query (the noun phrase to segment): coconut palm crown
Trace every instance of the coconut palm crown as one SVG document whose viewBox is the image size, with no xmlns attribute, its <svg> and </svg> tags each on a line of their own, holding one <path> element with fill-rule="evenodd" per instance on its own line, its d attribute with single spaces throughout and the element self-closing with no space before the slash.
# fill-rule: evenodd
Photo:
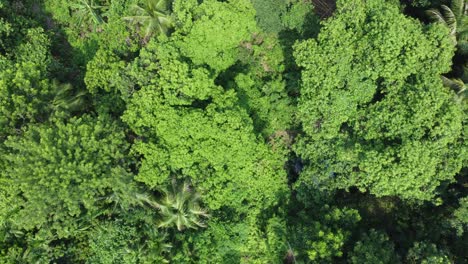
<svg viewBox="0 0 468 264">
<path fill-rule="evenodd" d="M 176 226 L 178 231 L 182 231 L 187 228 L 196 229 L 199 227 L 206 227 L 202 219 L 209 217 L 206 211 L 199 206 L 200 195 L 192 188 L 188 182 L 184 182 L 182 185 L 178 185 L 175 180 L 174 180 L 170 189 L 166 189 L 162 190 L 163 195 L 162 198 L 157 201 L 153 200 L 147 195 L 141 194 L 137 195 L 137 199 L 154 208 L 157 209 L 162 218 L 158 223 L 158 227 L 167 228 L 174 226 Z"/>
<path fill-rule="evenodd" d="M 151 36 L 159 34 L 167 34 L 169 28 L 172 27 L 172 21 L 169 14 L 169 1 L 165 0 L 144 0 L 143 4 L 139 5 L 139 4 L 133 6 L 132 11 L 133 15 L 125 17 L 123 19 L 130 22 L 132 25 L 136 25 L 141 31 L 143 33 L 144 41 L 148 41 Z"/>
</svg>

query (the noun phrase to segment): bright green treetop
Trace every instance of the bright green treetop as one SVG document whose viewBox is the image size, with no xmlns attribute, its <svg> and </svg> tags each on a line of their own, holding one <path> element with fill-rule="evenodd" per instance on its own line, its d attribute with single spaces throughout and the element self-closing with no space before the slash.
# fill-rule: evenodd
<svg viewBox="0 0 468 264">
<path fill-rule="evenodd" d="M 400 13 L 399 6 L 382 0 L 363 1 L 357 0 L 351 2 L 339 1 L 335 16 L 325 22 L 317 40 L 311 39 L 298 44 L 295 49 L 296 62 L 303 68 L 299 114 L 305 134 L 296 146 L 297 151 L 308 163 L 301 176 L 301 180 L 327 189 L 357 187 L 363 191 L 368 190 L 377 196 L 396 195 L 408 200 L 429 200 L 434 197 L 436 188 L 443 181 L 452 181 L 466 158 L 466 153 L 459 142 L 462 129 L 462 107 L 453 101 L 454 93 L 443 86 L 439 76 L 450 69 L 453 47 L 443 27 L 437 25 L 425 26 L 413 19 L 406 17 Z"/>
<path fill-rule="evenodd" d="M 241 0 L 222 2 L 211 0 L 207 0 L 197 7 L 192 11 L 191 16 L 196 18 L 194 22 L 185 22 L 190 24 L 190 30 L 186 25 L 179 26 L 189 31 L 187 33 L 183 32 L 183 36 L 179 45 L 181 54 L 188 57 L 197 65 L 207 65 L 217 71 L 223 71 L 235 63 L 238 58 L 239 46 L 242 41 L 250 39 L 252 34 L 257 30 L 255 20 L 255 12 L 249 0 Z"/>
<path fill-rule="evenodd" d="M 163 45 L 151 43 L 141 52 L 139 59 L 131 65 L 131 73 L 135 83 L 142 89 L 134 93 L 123 118 L 141 138 L 135 145 L 135 150 L 144 157 L 137 179 L 152 188 L 165 184 L 172 175 L 179 177 L 190 177 L 210 209 L 217 209 L 223 206 L 229 206 L 243 211 L 250 206 L 269 206 L 274 204 L 280 192 L 285 190 L 285 176 L 282 166 L 283 159 L 273 152 L 254 134 L 251 120 L 244 109 L 236 105 L 237 99 L 234 90 L 225 91 L 222 87 L 215 84 L 214 76 L 207 69 L 184 62 L 176 53 L 177 49 L 169 43 Z"/>
</svg>

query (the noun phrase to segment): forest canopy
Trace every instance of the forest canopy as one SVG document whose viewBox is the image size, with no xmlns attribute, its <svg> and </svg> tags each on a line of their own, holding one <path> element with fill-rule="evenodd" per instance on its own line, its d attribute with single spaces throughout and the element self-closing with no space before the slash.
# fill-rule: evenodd
<svg viewBox="0 0 468 264">
<path fill-rule="evenodd" d="M 0 263 L 389 263 L 468 263 L 467 117 L 468 50 L 468 4 L 461 0 L 83 0 L 0 0 Z"/>
</svg>

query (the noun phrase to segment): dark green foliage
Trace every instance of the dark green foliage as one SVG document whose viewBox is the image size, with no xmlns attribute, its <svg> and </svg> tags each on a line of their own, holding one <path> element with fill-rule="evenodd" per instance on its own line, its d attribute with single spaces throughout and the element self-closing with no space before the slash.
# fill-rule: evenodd
<svg viewBox="0 0 468 264">
<path fill-rule="evenodd" d="M 16 49 L 9 52 L 0 57 L 0 100 L 1 104 L 0 111 L 0 135 L 11 133 L 11 129 L 18 128 L 22 125 L 30 121 L 34 121 L 45 117 L 47 110 L 47 99 L 52 96 L 52 84 L 47 78 L 48 71 L 47 70 L 51 60 L 48 50 L 50 43 L 48 38 L 40 28 L 28 29 L 23 41 Z"/>
<path fill-rule="evenodd" d="M 101 15 L 106 7 L 101 5 L 94 0 L 71 0 L 70 3 L 70 9 L 72 13 L 73 18 L 77 19 L 77 25 L 80 27 L 86 27 L 90 25 L 94 25 L 95 26 L 104 23 L 103 19 Z"/>
<path fill-rule="evenodd" d="M 258 24 L 265 32 L 270 33 L 278 33 L 283 30 L 283 26 L 281 18 L 286 11 L 287 5 L 287 0 L 252 0 L 252 3 L 256 11 L 256 19 Z"/>
<path fill-rule="evenodd" d="M 60 115 L 73 113 L 85 108 L 86 92 L 75 88 L 69 84 L 62 84 L 56 80 L 50 79 L 51 69 L 55 63 L 49 51 L 50 45 L 50 41 L 42 28 L 31 28 L 26 31 L 18 45 L 15 49 L 8 52 L 3 56 L 0 56 L 0 100 L 1 104 L 0 111 L 0 137 L 17 132 L 22 126 L 30 122 L 43 122 L 49 117 L 56 114 Z"/>
<path fill-rule="evenodd" d="M 348 258 L 350 263 L 356 263 L 354 264 L 363 263 L 388 264 L 393 264 L 400 263 L 397 253 L 395 252 L 393 243 L 389 240 L 388 236 L 384 233 L 371 229 L 368 234 L 364 234 L 360 241 L 357 242 L 354 247 Z"/>
<path fill-rule="evenodd" d="M 257 132 L 261 132 L 264 137 L 277 136 L 286 134 L 286 130 L 290 127 L 293 120 L 293 109 L 291 99 L 287 96 L 286 83 L 282 76 L 285 70 L 284 59 L 280 43 L 274 38 L 262 34 L 258 34 L 250 41 L 246 41 L 242 43 L 242 47 L 243 55 L 241 59 L 244 67 L 248 69 L 245 73 L 241 72 L 234 77 L 236 90 L 239 98 L 240 103 L 249 113 L 253 118 L 254 126 Z"/>
<path fill-rule="evenodd" d="M 129 7 L 132 1 L 122 0 L 104 1 L 96 0 L 75 0 L 71 1 L 57 0 L 46 0 L 44 4 L 45 11 L 49 12 L 45 18 L 47 26 L 51 30 L 55 31 L 54 37 L 62 36 L 63 39 L 59 39 L 59 43 L 72 51 L 67 59 L 72 61 L 79 68 L 76 70 L 84 70 L 88 61 L 92 60 L 100 46 L 106 47 L 108 51 L 116 52 L 120 55 L 129 55 L 129 52 L 133 52 L 137 49 L 139 41 L 134 35 L 132 31 L 127 30 L 127 22 L 121 18 L 129 14 Z M 84 5 L 85 7 L 83 14 L 87 19 L 83 20 L 78 16 L 74 15 L 74 5 Z M 100 8 L 90 8 L 85 5 L 86 2 L 91 2 Z M 93 18 L 96 13 L 103 22 L 98 24 Z M 65 46 L 62 42 L 68 42 Z M 66 30 L 59 30 L 63 28 Z"/>
<path fill-rule="evenodd" d="M 468 32 L 467 3 L 463 0 L 452 0 L 450 6 L 445 5 L 441 5 L 440 10 L 435 8 L 426 11 L 427 15 L 435 22 L 443 25 L 449 29 L 451 38 L 456 48 L 457 55 L 454 59 L 453 71 L 449 75 L 456 78 L 449 78 L 442 76 L 443 81 L 445 86 L 454 90 L 457 94 L 457 101 L 462 102 L 466 97 L 466 82 L 468 81 L 466 78 L 466 63 L 468 56 Z"/>
<path fill-rule="evenodd" d="M 293 1 L 288 7 L 287 12 L 283 14 L 282 18 L 282 23 L 286 30 L 295 30 L 303 36 L 311 37 L 313 33 L 318 30 L 314 28 L 318 23 L 317 18 L 313 11 L 313 6 L 309 2 L 303 1 Z"/>
<path fill-rule="evenodd" d="M 448 257 L 443 251 L 438 249 L 434 244 L 423 242 L 416 242 L 412 248 L 409 251 L 406 258 L 407 263 L 412 264 L 420 263 L 423 264 L 445 264 L 452 263 Z"/>
<path fill-rule="evenodd" d="M 111 263 L 120 263 L 124 264 L 137 263 L 169 263 L 165 256 L 171 250 L 171 245 L 165 241 L 165 234 L 159 233 L 156 229 L 146 228 L 141 229 L 134 225 L 117 220 L 118 221 L 104 222 L 90 231 L 88 244 L 89 250 L 85 255 L 86 263 L 100 263 L 104 264 Z"/>
<path fill-rule="evenodd" d="M 464 197 L 459 200 L 459 207 L 455 210 L 453 214 L 453 218 L 450 221 L 451 226 L 455 229 L 458 236 L 462 236 L 468 229 L 468 197 Z"/>
<path fill-rule="evenodd" d="M 331 207 L 327 204 L 319 208 L 310 208 L 301 212 L 296 220 L 292 221 L 291 230 L 288 237 L 295 255 L 295 258 L 304 260 L 307 263 L 330 263 L 334 257 L 342 257 L 344 252 L 343 247 L 351 235 L 351 231 L 360 219 L 358 212 L 354 209 Z"/>
<path fill-rule="evenodd" d="M 241 222 L 226 221 L 222 221 L 218 219 L 211 219 L 208 224 L 208 228 L 203 233 L 199 233 L 191 237 L 185 236 L 179 241 L 184 241 L 186 246 L 188 241 L 192 244 L 190 248 L 184 246 L 179 249 L 186 249 L 181 251 L 173 258 L 174 262 L 181 263 L 280 263 L 286 251 L 287 245 L 285 239 L 285 224 L 279 218 L 272 218 L 268 220 L 265 227 L 261 229 L 257 218 L 248 218 Z"/>
<path fill-rule="evenodd" d="M 312 1 L 294 0 L 252 0 L 252 3 L 256 11 L 256 18 L 258 26 L 266 33 L 281 34 L 289 30 L 296 30 L 297 32 L 302 34 L 307 33 L 311 33 L 311 26 L 315 25 L 317 21 L 312 22 L 316 17 L 313 11 L 314 7 Z"/>
<path fill-rule="evenodd" d="M 410 5 L 414 7 L 427 7 L 431 5 L 433 1 L 434 0 L 410 0 L 406 2 L 410 2 Z"/>
<path fill-rule="evenodd" d="M 45 3 L 49 10 L 54 12 L 54 16 L 59 22 L 66 23 L 70 23 L 70 29 L 75 30 L 81 30 L 85 32 L 97 30 L 105 22 L 103 18 L 108 7 L 106 1 L 98 0 L 73 0 L 69 1 L 59 0 L 47 0 Z"/>
<path fill-rule="evenodd" d="M 10 232 L 26 233 L 34 241 L 43 241 L 43 247 L 55 240 L 79 236 L 80 232 L 88 228 L 91 221 L 98 216 L 111 213 L 115 200 L 107 197 L 120 197 L 132 192 L 131 176 L 127 170 L 129 160 L 125 157 L 129 145 L 124 141 L 123 132 L 119 125 L 105 117 L 96 118 L 85 116 L 80 118 L 74 118 L 65 122 L 57 120 L 51 124 L 37 125 L 32 125 L 20 136 L 11 136 L 5 143 L 7 154 L 3 157 L 9 164 L 1 173 L 1 183 L 0 191 L 4 197 L 1 201 L 0 213 Z M 129 207 L 128 201 L 117 199 L 121 207 Z M 31 243 L 30 249 L 35 249 Z"/>
<path fill-rule="evenodd" d="M 136 253 L 132 248 L 137 242 L 139 234 L 138 234 L 136 229 L 117 222 L 111 222 L 107 223 L 103 223 L 92 231 L 93 235 L 89 239 L 89 252 L 86 254 L 90 257 L 87 259 L 88 263 L 137 263 L 135 259 L 137 258 Z"/>
</svg>

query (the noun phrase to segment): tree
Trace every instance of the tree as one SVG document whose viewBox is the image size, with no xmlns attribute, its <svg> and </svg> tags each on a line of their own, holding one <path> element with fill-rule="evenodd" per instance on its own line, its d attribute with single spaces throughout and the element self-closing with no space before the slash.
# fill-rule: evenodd
<svg viewBox="0 0 468 264">
<path fill-rule="evenodd" d="M 70 7 L 73 11 L 74 17 L 78 18 L 77 19 L 77 25 L 81 27 L 90 25 L 100 25 L 104 22 L 100 14 L 105 7 L 101 5 L 96 4 L 96 0 L 75 0 L 70 3 Z"/>
<path fill-rule="evenodd" d="M 51 103 L 51 110 L 58 112 L 78 112 L 83 109 L 86 101 L 86 91 L 82 91 L 74 92 L 71 84 L 61 84 L 57 82 L 59 81 L 54 81 L 51 86 L 52 86 L 51 93 L 53 96 Z"/>
<path fill-rule="evenodd" d="M 234 77 L 234 83 L 231 79 L 223 80 L 226 84 L 225 86 L 234 88 L 239 98 L 239 104 L 247 110 L 252 119 L 256 132 L 260 133 L 266 138 L 272 139 L 276 136 L 282 135 L 290 139 L 287 131 L 291 125 L 293 118 L 293 104 L 287 93 L 286 82 L 283 77 L 285 69 L 284 57 L 282 48 L 278 40 L 274 37 L 259 33 L 255 35 L 251 41 L 244 41 L 241 45 L 242 49 L 240 57 L 240 61 L 244 70 L 239 73 L 235 72 L 231 73 Z"/>
<path fill-rule="evenodd" d="M 167 256 L 172 246 L 167 241 L 167 236 L 153 228 L 146 228 L 145 223 L 136 222 L 130 217 L 124 217 L 123 219 L 119 219 L 103 222 L 96 226 L 88 232 L 88 247 L 80 253 L 84 256 L 80 260 L 87 263 L 101 263 L 103 264 L 110 263 L 169 263 Z"/>
<path fill-rule="evenodd" d="M 144 0 L 143 7 L 137 4 L 132 7 L 134 15 L 125 17 L 122 19 L 129 21 L 133 25 L 138 25 L 142 27 L 143 38 L 144 42 L 147 42 L 151 36 L 159 34 L 167 34 L 168 30 L 172 25 L 172 21 L 168 12 L 168 0 Z"/>
<path fill-rule="evenodd" d="M 236 219 L 224 220 L 214 217 L 209 220 L 207 228 L 203 232 L 191 233 L 182 233 L 178 240 L 182 244 L 173 250 L 174 256 L 172 260 L 175 263 L 192 263 L 194 262 L 203 264 L 214 263 L 281 263 L 283 257 L 286 251 L 286 245 L 285 240 L 286 230 L 284 221 L 278 217 L 271 218 L 265 221 L 265 223 L 260 223 L 258 218 L 252 217 L 248 217 L 240 221 Z"/>
<path fill-rule="evenodd" d="M 379 0 L 363 1 L 358 0 L 351 2 L 339 1 L 335 16 L 325 22 L 317 40 L 312 39 L 299 43 L 295 48 L 295 59 L 302 68 L 302 84 L 298 110 L 304 134 L 296 145 L 296 151 L 306 163 L 300 182 L 326 189 L 347 189 L 353 186 L 379 196 L 398 196 L 402 199 L 416 201 L 431 200 L 437 193 L 438 186 L 445 181 L 453 181 L 467 157 L 462 144 L 462 105 L 453 103 L 453 92 L 443 86 L 439 76 L 450 69 L 453 47 L 443 27 L 439 25 L 423 26 L 418 22 L 401 14 L 397 4 Z"/>
<path fill-rule="evenodd" d="M 96 53 L 94 57 L 86 66 L 86 73 L 84 77 L 86 88 L 92 95 L 95 111 L 99 113 L 111 113 L 114 115 L 121 115 L 125 108 L 125 100 L 128 99 L 130 93 L 133 88 L 125 73 L 126 62 L 120 58 L 115 52 L 107 50 L 109 48 L 100 48 Z"/>
<path fill-rule="evenodd" d="M 452 263 L 449 258 L 443 250 L 438 249 L 436 245 L 431 243 L 425 242 L 415 242 L 413 246 L 409 251 L 406 257 L 407 263 L 412 264 L 420 263 L 423 264 L 447 264 Z"/>
<path fill-rule="evenodd" d="M 199 204 L 200 196 L 186 181 L 182 186 L 177 186 L 175 179 L 172 184 L 172 190 L 163 189 L 163 196 L 158 202 L 145 195 L 138 195 L 137 198 L 143 202 L 158 210 L 162 217 L 162 219 L 158 225 L 158 227 L 168 228 L 174 225 L 176 226 L 178 231 L 182 231 L 187 228 L 196 229 L 199 227 L 206 227 L 201 218 L 205 218 L 209 216 L 206 211 L 201 208 Z"/>
<path fill-rule="evenodd" d="M 374 229 L 371 229 L 368 233 L 364 234 L 362 238 L 355 245 L 352 252 L 351 251 L 348 258 L 350 263 L 365 263 L 388 264 L 393 264 L 400 263 L 398 256 L 394 249 L 394 245 L 389 239 L 386 233 L 381 232 Z"/>
<path fill-rule="evenodd" d="M 301 210 L 297 216 L 290 220 L 287 238 L 291 245 L 293 253 L 295 253 L 294 258 L 309 263 L 329 263 L 333 262 L 334 258 L 343 256 L 345 243 L 350 239 L 352 230 L 360 219 L 359 213 L 356 210 L 348 208 L 340 208 L 326 204 L 316 207 L 310 207 L 306 206 L 305 210 Z"/>
<path fill-rule="evenodd" d="M 0 57 L 0 128 L 0 137 L 8 134 L 31 121 L 37 121 L 46 117 L 48 113 L 49 107 L 48 102 L 53 95 L 51 82 L 48 79 L 48 69 L 51 62 L 51 56 L 49 52 L 50 40 L 41 28 L 32 28 L 26 30 L 24 36 L 18 36 L 23 40 L 18 43 L 15 49 L 10 48 L 8 53 Z"/>
<path fill-rule="evenodd" d="M 252 3 L 255 8 L 256 12 L 256 17 L 257 23 L 265 32 L 270 33 L 278 33 L 284 29 L 281 18 L 284 13 L 286 13 L 287 5 L 287 1 L 285 0 L 253 0 Z"/>
<path fill-rule="evenodd" d="M 456 93 L 456 97 L 455 98 L 457 102 L 462 103 L 465 98 L 468 91 L 467 89 L 467 85 L 460 79 L 448 78 L 444 76 L 441 76 L 443 83 L 443 85 L 451 89 Z"/>
<path fill-rule="evenodd" d="M 200 66 L 207 65 L 218 73 L 227 69 L 236 63 L 239 58 L 239 46 L 242 41 L 250 40 L 254 32 L 258 31 L 255 21 L 255 11 L 250 1 L 246 0 L 231 1 L 221 2 L 213 0 L 208 0 L 190 10 L 184 12 L 189 13 L 193 20 L 185 20 L 186 25 L 178 25 L 182 29 L 176 33 L 181 55 L 185 56 L 191 59 L 194 64 Z"/>
<path fill-rule="evenodd" d="M 123 119 L 140 138 L 134 145 L 134 150 L 144 157 L 136 179 L 152 189 L 164 186 L 173 175 L 180 180 L 190 179 L 204 198 L 204 202 L 211 211 L 226 207 L 245 212 L 254 212 L 275 205 L 284 193 L 286 186 L 285 172 L 283 168 L 284 160 L 280 153 L 273 153 L 269 147 L 259 140 L 253 130 L 252 122 L 245 110 L 237 105 L 237 97 L 234 90 L 225 90 L 214 82 L 216 77 L 209 69 L 186 62 L 178 52 L 177 43 L 170 42 L 158 44 L 151 42 L 142 50 L 138 59 L 128 67 L 133 83 L 140 89 L 132 95 Z"/>
<path fill-rule="evenodd" d="M 468 197 L 464 197 L 464 198 L 459 199 L 459 206 L 454 212 L 452 217 L 449 221 L 451 225 L 456 231 L 457 236 L 461 237 L 468 229 Z"/>
<path fill-rule="evenodd" d="M 129 193 L 135 193 L 131 175 L 127 170 L 130 161 L 127 156 L 129 146 L 125 139 L 121 126 L 106 117 L 93 117 L 87 115 L 79 118 L 73 118 L 66 121 L 54 120 L 50 123 L 35 125 L 29 125 L 22 135 L 12 136 L 6 140 L 4 158 L 8 164 L 0 174 L 0 192 L 4 198 L 0 202 L 0 217 L 9 231 L 18 233 L 24 249 L 46 257 L 55 250 L 61 250 L 63 239 L 71 240 L 83 236 L 84 232 L 99 215 L 112 215 L 116 199 L 106 199 L 110 195 L 121 197 L 129 197 Z M 133 201 L 118 198 L 120 207 L 128 208 Z"/>
</svg>

